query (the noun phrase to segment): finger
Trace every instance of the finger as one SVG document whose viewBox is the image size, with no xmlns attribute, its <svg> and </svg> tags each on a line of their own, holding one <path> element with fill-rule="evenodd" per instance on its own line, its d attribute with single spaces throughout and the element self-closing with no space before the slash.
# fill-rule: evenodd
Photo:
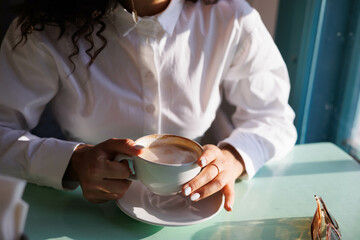
<svg viewBox="0 0 360 240">
<path fill-rule="evenodd" d="M 142 146 L 137 146 L 135 142 L 133 140 L 129 139 L 121 139 L 113 138 L 99 144 L 102 149 L 107 153 L 113 155 L 117 155 L 115 154 L 121 153 L 129 155 L 136 155 L 140 154 L 142 150 Z"/>
<path fill-rule="evenodd" d="M 218 157 L 221 153 L 220 149 L 218 148 L 214 145 L 207 145 L 203 146 L 203 148 L 204 150 L 198 161 L 198 165 L 202 167 L 204 167 L 207 165 L 211 162 L 217 159 Z"/>
<path fill-rule="evenodd" d="M 196 177 L 183 186 L 183 192 L 185 196 L 187 196 L 191 194 L 193 192 L 212 181 L 219 173 L 219 171 L 217 167 L 212 164 L 206 166 Z"/>
<path fill-rule="evenodd" d="M 221 190 L 225 185 L 227 180 L 227 176 L 224 175 L 226 174 L 220 173 L 219 175 L 210 182 L 197 190 L 192 194 L 191 193 L 190 199 L 193 201 L 197 201 L 207 197 Z"/>
<path fill-rule="evenodd" d="M 225 197 L 225 202 L 224 207 L 228 212 L 232 211 L 235 198 L 234 183 L 235 182 L 233 182 L 224 186 L 223 190 L 222 190 Z"/>
<path fill-rule="evenodd" d="M 115 200 L 123 197 L 123 196 L 129 187 L 131 183 L 131 181 L 127 180 L 111 180 L 105 179 L 99 184 L 94 184 L 91 186 L 82 186 L 83 190 L 83 194 L 84 196 L 89 202 L 96 203 L 104 202 L 110 200 Z"/>
<path fill-rule="evenodd" d="M 131 181 L 129 180 L 118 180 L 108 179 L 104 179 L 102 182 L 102 186 L 98 188 L 99 191 L 106 194 L 108 198 L 109 199 L 113 199 L 111 200 L 122 198 L 126 191 L 127 191 L 131 184 Z"/>
<path fill-rule="evenodd" d="M 118 180 L 124 179 L 128 179 L 131 174 L 127 161 L 117 162 L 119 161 L 113 161 L 107 160 L 105 163 L 103 175 L 104 178 L 109 179 L 120 179 Z"/>
</svg>

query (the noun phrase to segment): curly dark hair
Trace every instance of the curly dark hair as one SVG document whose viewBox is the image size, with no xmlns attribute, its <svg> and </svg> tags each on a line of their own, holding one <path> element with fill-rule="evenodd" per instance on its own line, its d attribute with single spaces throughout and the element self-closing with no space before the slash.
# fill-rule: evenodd
<svg viewBox="0 0 360 240">
<path fill-rule="evenodd" d="M 122 4 L 125 0 L 24 0 L 23 2 L 15 7 L 15 11 L 19 17 L 17 22 L 20 27 L 21 33 L 21 38 L 14 47 L 15 48 L 21 43 L 25 44 L 27 40 L 28 35 L 34 31 L 43 31 L 46 25 L 57 26 L 60 30 L 58 38 L 59 40 L 69 28 L 71 26 L 76 27 L 71 37 L 71 40 L 73 44 L 74 50 L 68 57 L 69 60 L 73 66 L 73 72 L 75 69 L 75 64 L 71 58 L 79 54 L 78 41 L 83 37 L 91 46 L 85 51 L 90 59 L 88 67 L 92 64 L 98 55 L 107 45 L 107 39 L 101 34 L 106 30 L 106 25 L 102 19 L 114 9 L 118 3 Z M 92 37 L 96 27 L 100 26 L 95 33 L 102 43 L 100 47 L 95 47 L 94 42 Z M 207 4 L 211 4 L 217 2 L 217 0 L 202 0 Z M 187 1 L 195 2 L 198 0 L 188 0 Z"/>
</svg>

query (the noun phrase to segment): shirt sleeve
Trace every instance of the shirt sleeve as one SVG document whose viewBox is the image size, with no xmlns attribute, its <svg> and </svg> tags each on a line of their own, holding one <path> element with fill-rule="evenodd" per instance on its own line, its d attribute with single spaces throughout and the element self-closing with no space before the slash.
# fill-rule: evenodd
<svg viewBox="0 0 360 240">
<path fill-rule="evenodd" d="M 256 173 L 269 159 L 280 158 L 287 154 L 294 146 L 297 136 L 296 130 L 293 124 L 295 115 L 288 103 L 288 99 L 290 90 L 290 84 L 286 66 L 272 38 L 263 24 L 258 13 L 254 10 L 242 18 L 242 22 L 238 24 L 240 33 L 238 40 L 234 57 L 228 71 L 225 76 L 223 84 L 225 96 L 229 103 L 236 107 L 232 120 L 235 128 L 228 137 L 218 144 L 220 146 L 225 143 L 232 145 L 240 154 L 244 160 L 246 171 L 244 178 L 252 178 Z"/>
<path fill-rule="evenodd" d="M 62 178 L 72 154 L 78 143 L 64 141 L 53 138 L 40 138 L 28 132 L 36 126 L 45 107 L 56 94 L 59 88 L 59 78 L 56 67 L 56 64 L 39 33 L 35 31 L 30 34 L 25 44 L 21 44 L 14 48 L 19 39 L 19 31 L 14 22 L 10 27 L 2 43 L 0 54 L 0 173 L 14 176 L 36 184 L 50 186 L 55 188 L 62 189 Z"/>
</svg>

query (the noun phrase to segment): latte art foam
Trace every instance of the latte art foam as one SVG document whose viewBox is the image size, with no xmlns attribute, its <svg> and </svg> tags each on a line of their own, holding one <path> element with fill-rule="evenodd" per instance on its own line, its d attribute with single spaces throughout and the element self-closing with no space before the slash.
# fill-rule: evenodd
<svg viewBox="0 0 360 240">
<path fill-rule="evenodd" d="M 160 144 L 156 145 L 152 145 L 149 147 L 145 148 L 139 156 L 144 159 L 154 162 L 168 164 L 181 164 L 193 162 L 197 160 L 198 156 L 197 152 L 190 148 L 184 146 L 173 144 Z"/>
</svg>

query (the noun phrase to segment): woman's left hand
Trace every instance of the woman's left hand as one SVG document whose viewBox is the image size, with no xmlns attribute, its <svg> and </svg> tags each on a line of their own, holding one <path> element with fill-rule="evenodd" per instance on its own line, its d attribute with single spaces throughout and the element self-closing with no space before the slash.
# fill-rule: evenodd
<svg viewBox="0 0 360 240">
<path fill-rule="evenodd" d="M 235 180 L 241 175 L 242 175 L 245 169 L 243 161 L 240 155 L 232 146 L 228 145 L 221 147 L 221 149 L 214 145 L 205 145 L 203 154 L 199 157 L 198 164 L 203 168 L 200 174 L 183 186 L 183 194 L 186 196 L 190 196 L 191 201 L 197 201 L 205 198 L 221 190 L 225 197 L 225 202 L 224 207 L 227 211 L 231 211 L 234 203 L 235 194 L 234 189 Z"/>
</svg>

